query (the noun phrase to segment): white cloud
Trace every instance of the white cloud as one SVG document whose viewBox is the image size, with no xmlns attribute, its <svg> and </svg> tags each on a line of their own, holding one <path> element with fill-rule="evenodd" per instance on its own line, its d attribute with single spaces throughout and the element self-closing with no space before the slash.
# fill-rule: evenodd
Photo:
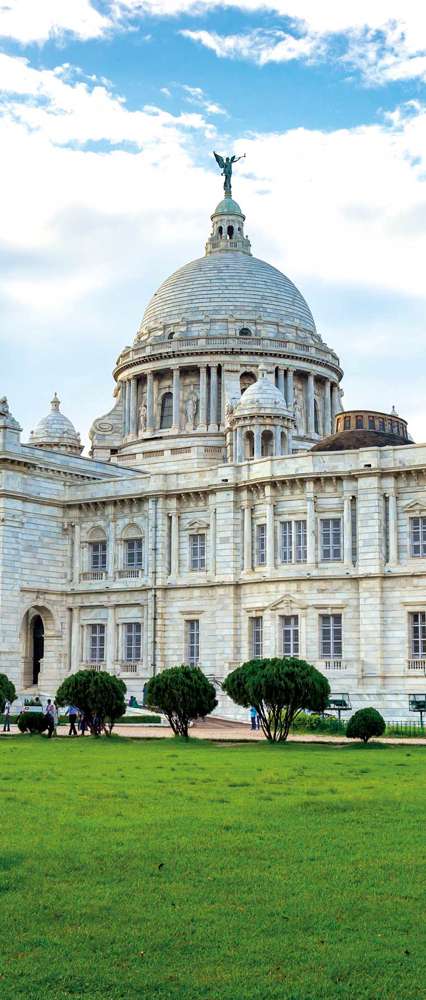
<svg viewBox="0 0 426 1000">
<path fill-rule="evenodd" d="M 220 105 L 210 100 L 205 93 L 202 88 L 191 86 L 186 84 L 182 84 L 181 87 L 188 102 L 202 107 L 208 114 L 215 115 L 227 115 L 226 110 Z"/>
<path fill-rule="evenodd" d="M 285 62 L 297 59 L 306 58 L 314 53 L 317 58 L 322 47 L 320 41 L 306 36 L 299 38 L 280 30 L 268 30 L 258 29 L 242 34 L 236 34 L 225 36 L 212 31 L 182 29 L 180 35 L 200 44 L 214 52 L 220 58 L 242 59 L 252 61 L 261 66 L 271 62 Z"/>
<path fill-rule="evenodd" d="M 82 40 L 100 37 L 114 24 L 110 18 L 101 14 L 89 0 L 0 0 L 0 36 L 11 38 L 23 44 L 34 42 L 43 43 L 50 37 L 59 37 L 67 33 L 73 34 Z"/>
</svg>

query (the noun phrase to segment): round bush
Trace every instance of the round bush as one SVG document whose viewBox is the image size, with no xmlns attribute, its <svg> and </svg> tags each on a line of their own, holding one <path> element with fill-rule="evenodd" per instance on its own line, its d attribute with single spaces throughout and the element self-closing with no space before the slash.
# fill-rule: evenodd
<svg viewBox="0 0 426 1000">
<path fill-rule="evenodd" d="M 184 664 L 161 671 L 147 682 L 145 693 L 145 703 L 148 708 L 159 709 L 165 714 L 173 731 L 176 736 L 188 737 L 188 727 L 191 720 L 204 717 L 212 712 L 217 704 L 214 687 L 199 667 L 194 667 Z"/>
<path fill-rule="evenodd" d="M 375 709 L 370 707 L 359 710 L 352 715 L 347 725 L 346 734 L 347 738 L 352 739 L 360 739 L 366 743 L 371 737 L 380 736 L 385 732 L 386 724 L 381 714 Z"/>
<path fill-rule="evenodd" d="M 17 719 L 17 724 L 21 733 L 44 733 L 48 728 L 48 726 L 45 715 L 42 713 L 22 712 Z"/>
</svg>

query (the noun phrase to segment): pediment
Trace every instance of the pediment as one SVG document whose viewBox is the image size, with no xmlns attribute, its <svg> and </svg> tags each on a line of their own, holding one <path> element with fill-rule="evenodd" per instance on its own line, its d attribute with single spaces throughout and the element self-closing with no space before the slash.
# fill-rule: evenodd
<svg viewBox="0 0 426 1000">
<path fill-rule="evenodd" d="M 204 531 L 209 528 L 209 523 L 207 520 L 197 519 L 192 521 L 187 524 L 187 529 L 194 531 Z"/>
<path fill-rule="evenodd" d="M 290 594 L 284 594 L 267 606 L 267 610 L 281 611 L 287 614 L 292 614 L 297 610 L 302 610 L 307 606 L 304 602 Z"/>
<path fill-rule="evenodd" d="M 419 514 L 426 512 L 426 495 L 423 499 L 419 499 L 413 500 L 404 505 L 403 509 L 409 513 Z"/>
</svg>

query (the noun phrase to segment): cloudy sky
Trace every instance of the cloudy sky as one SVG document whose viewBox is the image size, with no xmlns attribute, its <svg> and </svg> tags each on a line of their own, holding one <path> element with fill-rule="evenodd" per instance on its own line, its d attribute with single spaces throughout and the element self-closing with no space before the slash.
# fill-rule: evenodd
<svg viewBox="0 0 426 1000">
<path fill-rule="evenodd" d="M 246 227 L 255 254 L 278 266 L 296 282 L 311 306 L 321 336 L 339 353 L 345 370 L 345 405 L 389 409 L 395 403 L 417 440 L 426 440 L 426 278 L 426 16 L 420 0 L 222 0 L 0 0 L 1 182 L 0 197 L 0 395 L 6 394 L 26 433 L 48 409 L 54 389 L 84 438 L 93 418 L 111 409 L 112 366 L 121 348 L 132 341 L 148 299 L 163 278 L 187 260 L 201 255 L 209 229 L 209 216 L 221 194 L 221 180 L 210 150 L 248 154 L 236 170 L 234 193 L 247 215 Z"/>
</svg>

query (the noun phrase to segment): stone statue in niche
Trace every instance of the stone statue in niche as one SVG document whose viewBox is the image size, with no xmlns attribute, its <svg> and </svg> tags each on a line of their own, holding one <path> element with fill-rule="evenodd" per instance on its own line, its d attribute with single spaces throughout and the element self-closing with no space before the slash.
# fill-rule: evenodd
<svg viewBox="0 0 426 1000">
<path fill-rule="evenodd" d="M 305 416 L 304 403 L 301 397 L 300 390 L 296 389 L 295 393 L 294 402 L 294 416 L 296 427 L 296 429 L 299 434 L 305 434 Z"/>
<path fill-rule="evenodd" d="M 197 410 L 198 399 L 197 399 L 196 395 L 192 394 L 187 399 L 185 403 L 185 411 L 186 423 L 189 429 L 193 430 L 195 426 L 195 421 Z"/>
<path fill-rule="evenodd" d="M 145 400 L 143 400 L 140 406 L 139 411 L 139 428 L 141 432 L 144 432 L 146 428 L 147 414 L 147 408 Z"/>
</svg>

